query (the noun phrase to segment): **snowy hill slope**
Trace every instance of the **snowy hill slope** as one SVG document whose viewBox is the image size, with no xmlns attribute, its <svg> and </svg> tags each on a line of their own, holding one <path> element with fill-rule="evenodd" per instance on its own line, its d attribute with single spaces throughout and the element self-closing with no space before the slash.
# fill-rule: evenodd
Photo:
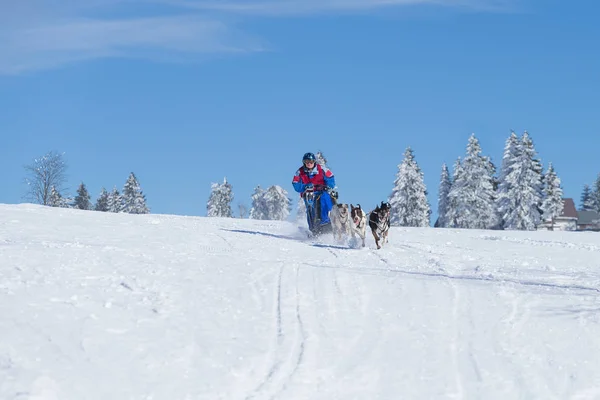
<svg viewBox="0 0 600 400">
<path fill-rule="evenodd" d="M 95 399 L 410 399 L 459 398 L 600 399 L 600 235 L 595 233 L 527 232 L 392 228 L 388 247 L 376 251 L 371 236 L 365 249 L 336 244 L 330 239 L 317 244 L 303 239 L 295 226 L 285 222 L 89 212 L 27 205 L 0 205 L 0 399 L 76 400 Z"/>
</svg>

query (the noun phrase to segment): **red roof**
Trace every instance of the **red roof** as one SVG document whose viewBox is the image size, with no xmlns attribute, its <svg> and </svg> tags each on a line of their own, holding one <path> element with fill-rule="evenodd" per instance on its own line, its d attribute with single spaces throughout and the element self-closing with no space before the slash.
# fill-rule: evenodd
<svg viewBox="0 0 600 400">
<path fill-rule="evenodd" d="M 573 200 L 572 198 L 566 198 L 562 199 L 564 200 L 563 210 L 560 216 L 565 217 L 567 217 L 578 218 L 578 214 Z"/>
</svg>

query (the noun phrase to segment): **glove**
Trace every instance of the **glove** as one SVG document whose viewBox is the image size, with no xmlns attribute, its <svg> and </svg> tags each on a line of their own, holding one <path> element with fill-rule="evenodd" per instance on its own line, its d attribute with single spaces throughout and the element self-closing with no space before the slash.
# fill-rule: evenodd
<svg viewBox="0 0 600 400">
<path fill-rule="evenodd" d="M 314 190 L 314 185 L 311 183 L 309 183 L 305 185 L 305 190 Z"/>
<path fill-rule="evenodd" d="M 338 197 L 338 191 L 334 188 L 328 187 L 327 190 L 331 197 L 335 199 L 339 198 Z"/>
</svg>

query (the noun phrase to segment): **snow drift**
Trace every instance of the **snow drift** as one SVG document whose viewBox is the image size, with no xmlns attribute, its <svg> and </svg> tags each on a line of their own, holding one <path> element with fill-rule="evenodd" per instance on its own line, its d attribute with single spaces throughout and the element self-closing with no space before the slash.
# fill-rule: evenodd
<svg viewBox="0 0 600 400">
<path fill-rule="evenodd" d="M 0 205 L 0 399 L 80 400 L 91 399 L 386 399 L 476 398 L 587 399 L 600 398 L 600 235 L 596 233 L 561 232 L 523 232 L 417 228 L 391 228 L 389 245 L 377 251 L 370 236 L 365 249 L 325 240 L 318 242 L 306 240 L 295 225 L 285 222 L 155 215 L 116 214 L 26 205 Z"/>
</svg>

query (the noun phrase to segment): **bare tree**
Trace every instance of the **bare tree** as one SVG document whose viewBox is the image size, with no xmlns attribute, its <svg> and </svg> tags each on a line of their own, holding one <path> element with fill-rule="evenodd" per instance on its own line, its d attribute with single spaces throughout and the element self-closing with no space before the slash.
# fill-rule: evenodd
<svg viewBox="0 0 600 400">
<path fill-rule="evenodd" d="M 44 205 L 49 205 L 53 186 L 59 194 L 65 191 L 64 184 L 66 181 L 66 172 L 67 166 L 64 159 L 64 153 L 60 154 L 50 151 L 40 158 L 34 159 L 33 163 L 24 167 L 27 173 L 25 181 L 28 187 L 25 198 L 33 202 Z"/>
<path fill-rule="evenodd" d="M 239 210 L 239 214 L 241 219 L 245 218 L 245 217 L 247 213 L 247 208 L 245 204 L 240 203 L 238 204 Z"/>
</svg>

